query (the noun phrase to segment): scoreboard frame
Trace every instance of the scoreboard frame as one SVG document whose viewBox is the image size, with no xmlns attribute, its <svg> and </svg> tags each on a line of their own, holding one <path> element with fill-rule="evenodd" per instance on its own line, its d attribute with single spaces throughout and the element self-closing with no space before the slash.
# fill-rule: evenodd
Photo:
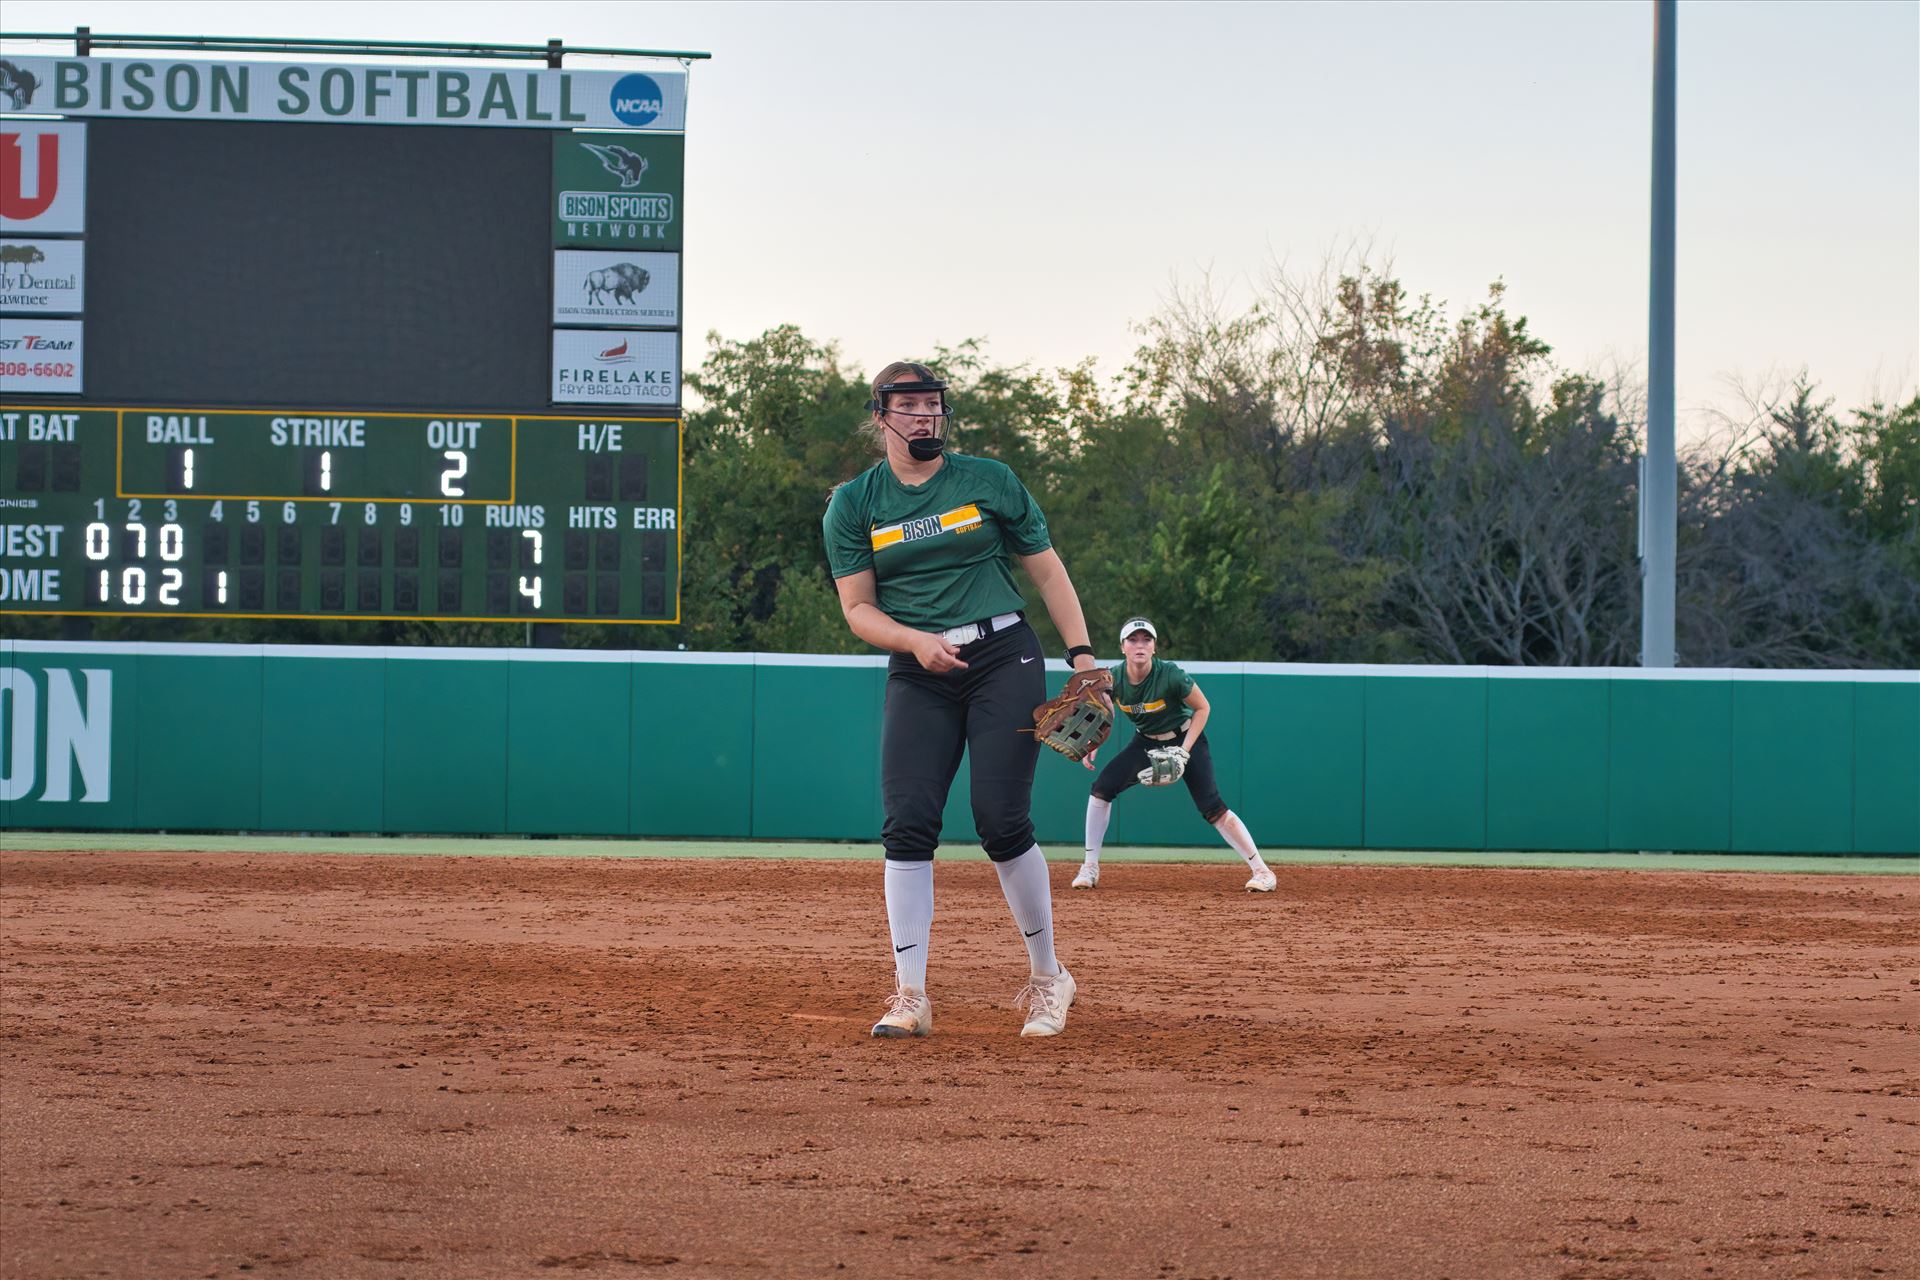
<svg viewBox="0 0 1920 1280">
<path fill-rule="evenodd" d="M 71 34 L 0 32 L 0 39 L 16 50 L 4 56 L 28 62 L 7 67 L 13 90 L 0 109 L 8 125 L 84 125 L 89 120 L 121 119 L 270 122 L 298 136 L 301 125 L 468 125 L 461 133 L 482 134 L 503 123 L 544 132 L 554 139 L 548 214 L 553 217 L 561 185 L 560 141 L 571 134 L 584 143 L 619 138 L 652 139 L 668 151 L 647 151 L 648 144 L 635 141 L 664 180 L 671 234 L 664 244 L 581 243 L 571 228 L 554 222 L 544 252 L 551 314 L 542 318 L 555 338 L 549 366 L 553 383 L 544 407 L 510 392 L 480 392 L 489 407 L 446 411 L 433 408 L 446 389 L 393 401 L 374 386 L 324 380 L 308 387 L 234 386 L 225 400 L 215 384 L 204 392 L 211 403 L 189 404 L 202 392 L 155 386 L 143 393 L 144 376 L 103 390 L 105 399 L 90 401 L 84 379 L 71 388 L 16 385 L 0 393 L 0 453 L 15 453 L 0 482 L 26 499 L 9 501 L 2 547 L 12 565 L 0 567 L 0 617 L 165 617 L 289 621 L 545 623 L 616 625 L 679 625 L 684 615 L 685 543 L 685 457 L 683 257 L 679 216 L 687 70 L 702 52 L 570 46 L 557 39 L 538 45 L 426 44 L 421 42 L 99 35 L 82 26 Z M 672 266 L 644 263 L 674 295 L 670 312 L 580 308 L 563 315 L 556 288 L 559 257 L 583 248 L 629 254 L 666 251 Z M 562 395 L 561 376 L 561 339 L 569 334 L 601 335 L 623 344 L 595 359 L 646 363 L 650 348 L 629 357 L 627 344 L 669 335 L 671 396 Z M 156 63 L 171 87 L 172 67 L 212 76 L 213 94 L 194 105 L 172 99 L 107 92 L 118 83 L 101 50 L 131 50 L 117 65 L 152 72 Z M 423 446 L 438 451 L 430 430 L 418 441 L 395 424 L 438 420 L 472 431 L 477 449 L 468 481 L 468 452 L 425 453 L 417 470 L 409 455 Z M 285 89 L 291 76 L 303 85 L 339 88 L 351 81 L 366 92 L 365 111 L 349 114 L 332 109 L 326 96 L 272 95 L 269 85 Z M 85 246 L 99 230 L 83 212 L 79 226 L 53 225 L 45 232 L 11 221 L 20 205 L 9 209 L 8 239 L 51 235 L 47 243 Z M 563 63 L 567 54 L 680 63 L 680 70 L 586 69 Z M 412 89 L 428 75 L 474 87 L 471 99 L 457 96 L 458 113 L 447 116 L 448 97 L 423 94 L 417 105 Z M 569 472 L 576 449 L 560 440 L 560 423 L 577 423 L 585 472 L 585 505 L 577 505 Z M 598 181 L 618 181 L 622 192 L 647 173 L 649 160 L 613 146 L 628 171 Z M 238 54 L 328 59 L 325 63 L 175 61 L 183 52 L 189 59 Z M 544 64 L 544 69 L 502 75 L 483 67 L 469 75 L 449 67 L 460 61 Z M 18 42 L 70 41 L 74 54 L 50 59 L 42 49 L 23 50 Z M 662 430 L 671 424 L 675 481 L 669 510 L 662 471 L 670 456 Z M 424 71 L 370 68 L 359 63 L 374 56 L 401 60 Z M 220 448 L 208 425 L 242 419 L 242 430 L 221 433 L 220 442 L 237 441 L 239 448 Z M 193 490 L 195 455 L 204 443 L 213 452 L 200 454 L 199 470 L 221 493 Z M 183 434 L 155 434 L 162 414 L 171 422 L 199 423 L 197 440 L 190 426 Z M 249 68 L 259 93 L 224 104 L 219 86 L 245 94 Z M 113 489 L 105 490 L 107 415 L 111 413 Z M 229 565 L 236 565 L 236 598 L 248 607 L 229 609 Z M 28 421 L 59 421 L 52 434 L 27 434 Z M 165 502 L 166 524 L 142 511 L 142 503 Z M 89 304 L 83 300 L 69 307 L 81 314 L 60 321 L 78 330 Z M 402 80 L 409 86 L 404 110 L 387 90 Z M 554 434 L 523 437 L 522 427 L 555 426 Z M 504 473 L 498 460 L 501 426 L 508 437 Z M 306 516 L 313 503 L 333 504 L 318 520 Z M 637 275 L 644 290 L 648 271 L 623 268 L 627 282 Z M 147 417 L 146 438 L 138 439 L 136 414 Z M 470 522 L 462 513 L 475 506 L 489 509 Z M 673 592 L 671 616 L 666 616 L 662 588 Z M 512 595 L 512 573 L 517 563 L 521 597 Z M 342 508 L 365 502 L 364 529 L 359 514 Z M 557 104 L 557 110 L 541 115 L 532 103 Z M 183 608 L 194 595 L 193 575 L 198 575 L 198 605 Z M 108 501 L 133 504 L 119 512 L 107 512 Z M 22 322 L 17 307 L 8 311 L 10 328 Z M 414 606 L 406 611 L 380 612 L 380 605 Z M 547 538 L 554 542 L 543 567 L 542 546 Z M 281 459 L 299 456 L 288 476 Z M 666 554 L 674 556 L 671 574 L 662 573 Z M 557 587 L 542 603 L 542 582 Z M 23 451 L 34 446 L 49 449 L 35 458 Z M 506 94 L 503 112 L 494 101 L 496 90 Z M 480 587 L 479 608 L 464 610 Z M 354 487 L 374 490 L 379 496 L 356 496 Z M 341 551 L 349 541 L 357 548 L 357 559 Z M 523 95 L 526 109 L 517 113 L 511 103 Z M 480 556 L 470 534 L 484 538 Z M 600 164 L 611 172 L 614 163 L 602 155 Z M 397 522 L 384 513 L 398 505 Z M 336 435 L 344 422 L 353 436 Z M 224 512 L 227 503 L 246 505 Z"/>
</svg>

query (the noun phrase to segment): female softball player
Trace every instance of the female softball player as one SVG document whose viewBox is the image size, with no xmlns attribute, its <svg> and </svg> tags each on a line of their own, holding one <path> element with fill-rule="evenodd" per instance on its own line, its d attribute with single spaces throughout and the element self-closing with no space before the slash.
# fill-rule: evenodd
<svg viewBox="0 0 1920 1280">
<path fill-rule="evenodd" d="M 1196 682 L 1181 668 L 1156 656 L 1157 632 L 1150 620 L 1136 616 L 1122 625 L 1120 636 L 1125 661 L 1113 667 L 1115 704 L 1135 724 L 1136 737 L 1099 772 L 1087 804 L 1085 862 L 1071 883 L 1074 889 L 1096 889 L 1100 878 L 1099 856 L 1115 798 L 1133 785 L 1166 785 L 1183 778 L 1200 815 L 1239 853 L 1253 874 L 1245 889 L 1255 892 L 1273 892 L 1278 881 L 1274 872 L 1266 865 L 1243 822 L 1221 800 L 1215 781 L 1210 749 L 1204 733 L 1211 709 Z M 1082 760 L 1089 770 L 1095 769 L 1095 751 Z"/>
<path fill-rule="evenodd" d="M 871 1034 L 880 1037 L 925 1036 L 933 1025 L 925 981 L 933 899 L 932 862 L 950 786 L 964 752 L 970 763 L 971 799 L 977 834 L 996 871 L 1029 956 L 1030 980 L 1015 1001 L 1029 1010 L 1022 1036 L 1050 1036 L 1063 1030 L 1076 983 L 1055 955 L 1050 887 L 1044 858 L 1034 839 L 1029 805 L 1038 749 L 1031 710 L 1046 698 L 1043 656 L 1012 573 L 1012 557 L 1019 557 L 1066 643 L 1069 666 L 1088 671 L 1096 666 L 1080 604 L 1036 502 L 1009 468 L 997 461 L 946 452 L 947 383 L 921 364 L 896 361 L 875 377 L 865 430 L 884 451 L 883 459 L 833 492 L 823 524 L 828 560 L 848 626 L 861 640 L 890 651 L 882 727 L 884 887 L 896 973 L 896 991 Z"/>
</svg>

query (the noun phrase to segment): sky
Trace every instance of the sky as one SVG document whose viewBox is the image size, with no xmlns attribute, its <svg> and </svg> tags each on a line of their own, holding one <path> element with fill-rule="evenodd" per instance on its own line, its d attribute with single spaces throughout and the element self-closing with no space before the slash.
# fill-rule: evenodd
<svg viewBox="0 0 1920 1280">
<path fill-rule="evenodd" d="M 736 340 L 786 322 L 841 346 L 847 365 L 864 371 L 975 337 L 995 360 L 1048 370 L 1090 358 L 1117 374 L 1140 342 L 1137 328 L 1178 290 L 1202 283 L 1243 304 L 1272 267 L 1304 272 L 1361 244 L 1409 288 L 1463 312 L 1497 279 L 1563 368 L 1594 372 L 1643 369 L 1647 335 L 1652 5 L 1644 2 L 1524 4 L 548 3 L 148 3 L 6 0 L 5 30 L 120 32 L 568 43 L 712 52 L 691 70 L 684 276 L 689 365 L 709 329 Z M 1913 395 L 1920 369 L 1920 2 L 1716 3 L 1679 3 L 1677 393 L 1683 439 L 1701 434 L 1740 403 L 1734 387 L 1776 384 L 1804 369 L 1841 408 Z"/>
</svg>

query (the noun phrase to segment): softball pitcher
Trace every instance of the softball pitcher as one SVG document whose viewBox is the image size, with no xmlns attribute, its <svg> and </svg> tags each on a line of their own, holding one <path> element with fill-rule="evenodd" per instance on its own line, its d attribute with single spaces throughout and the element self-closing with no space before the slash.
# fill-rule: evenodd
<svg viewBox="0 0 1920 1280">
<path fill-rule="evenodd" d="M 1028 952 L 1030 978 L 1015 1003 L 1028 1009 L 1022 1036 L 1051 1036 L 1063 1030 L 1076 983 L 1055 955 L 1050 880 L 1029 814 L 1037 752 L 1033 709 L 1046 698 L 1043 656 L 1011 569 L 1015 556 L 1030 575 L 1068 649 L 1069 665 L 1085 671 L 1096 666 L 1080 604 L 1037 503 L 1004 463 L 946 451 L 947 383 L 920 364 L 897 362 L 874 379 L 866 431 L 885 456 L 833 492 L 823 524 L 827 553 L 846 621 L 857 637 L 890 651 L 882 725 L 884 886 L 897 986 L 872 1034 L 879 1037 L 925 1036 L 933 1026 L 926 974 L 934 898 L 932 864 L 948 792 L 963 755 L 969 760 L 973 818 Z"/>
<path fill-rule="evenodd" d="M 1238 852 L 1252 873 L 1245 889 L 1254 892 L 1273 892 L 1278 881 L 1274 872 L 1266 865 L 1244 823 L 1223 802 L 1216 786 L 1210 749 L 1204 733 L 1211 709 L 1195 680 L 1179 667 L 1156 656 L 1157 630 L 1147 618 L 1134 617 L 1122 625 L 1120 637 L 1125 660 L 1112 668 L 1115 703 L 1137 729 L 1134 739 L 1102 769 L 1092 787 L 1086 817 L 1085 862 L 1071 883 L 1074 889 L 1096 889 L 1100 880 L 1099 857 L 1115 798 L 1134 785 L 1157 786 L 1183 780 L 1202 817 Z M 1097 751 L 1082 759 L 1086 768 L 1095 769 Z"/>
</svg>

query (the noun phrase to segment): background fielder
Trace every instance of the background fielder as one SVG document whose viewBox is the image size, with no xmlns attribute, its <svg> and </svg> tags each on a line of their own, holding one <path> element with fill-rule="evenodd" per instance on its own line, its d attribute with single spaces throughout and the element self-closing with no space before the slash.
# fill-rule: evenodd
<svg viewBox="0 0 1920 1280">
<path fill-rule="evenodd" d="M 1275 873 L 1266 865 L 1244 823 L 1223 802 L 1216 786 L 1210 748 L 1204 734 L 1211 708 L 1196 682 L 1181 668 L 1156 656 L 1157 632 L 1150 620 L 1136 616 L 1122 625 L 1120 636 L 1125 660 L 1112 668 L 1115 706 L 1131 720 L 1137 732 L 1097 775 L 1087 806 L 1085 860 L 1071 887 L 1090 890 L 1100 884 L 1099 856 L 1115 798 L 1130 787 L 1165 785 L 1183 779 L 1201 816 L 1242 856 L 1252 874 L 1245 888 L 1255 892 L 1272 892 L 1278 883 Z M 1082 760 L 1089 771 L 1096 767 L 1097 751 Z"/>
</svg>

